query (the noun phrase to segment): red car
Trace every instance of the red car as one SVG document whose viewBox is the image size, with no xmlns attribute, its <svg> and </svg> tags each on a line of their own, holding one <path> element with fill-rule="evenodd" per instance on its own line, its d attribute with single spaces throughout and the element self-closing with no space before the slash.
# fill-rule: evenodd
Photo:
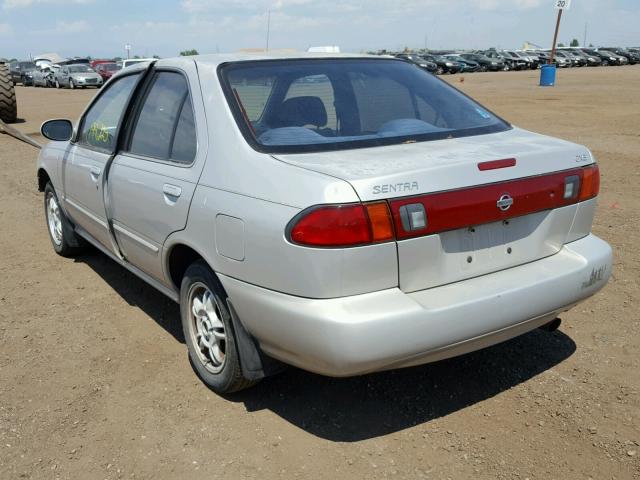
<svg viewBox="0 0 640 480">
<path fill-rule="evenodd" d="M 112 75 L 121 69 L 122 67 L 117 64 L 113 62 L 107 62 L 103 63 L 97 63 L 94 68 L 98 74 L 102 77 L 105 82 L 110 79 Z"/>
</svg>

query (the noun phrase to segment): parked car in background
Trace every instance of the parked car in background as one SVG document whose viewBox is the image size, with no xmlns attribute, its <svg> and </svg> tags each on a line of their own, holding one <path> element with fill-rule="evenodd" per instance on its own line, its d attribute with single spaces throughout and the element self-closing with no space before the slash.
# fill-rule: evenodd
<svg viewBox="0 0 640 480">
<path fill-rule="evenodd" d="M 586 66 L 599 66 L 602 64 L 602 60 L 599 57 L 585 53 L 582 49 L 574 47 L 572 48 L 564 49 L 572 54 L 572 55 L 581 57 L 586 62 Z"/>
<path fill-rule="evenodd" d="M 563 58 L 567 62 L 567 66 L 571 67 L 575 67 L 580 66 L 580 63 L 577 58 L 576 58 L 568 52 L 558 49 L 556 51 L 556 56 L 559 58 Z"/>
<path fill-rule="evenodd" d="M 19 83 L 25 86 L 32 85 L 33 79 L 32 73 L 37 68 L 35 63 L 30 61 L 22 61 L 18 62 L 14 62 L 9 64 L 10 74 L 14 84 L 18 84 Z"/>
<path fill-rule="evenodd" d="M 113 60 L 101 59 L 90 60 L 89 64 L 95 71 L 97 67 L 97 66 L 101 64 L 112 63 L 114 63 Z"/>
<path fill-rule="evenodd" d="M 590 48 L 583 48 L 582 51 L 589 55 L 593 55 L 594 57 L 598 57 L 602 62 L 602 66 L 616 65 L 620 65 L 620 59 L 617 55 L 612 52 L 609 52 L 605 50 L 597 50 Z"/>
<path fill-rule="evenodd" d="M 492 59 L 498 59 L 502 61 L 505 66 L 505 70 L 519 70 L 525 67 L 525 62 L 517 60 L 509 55 L 501 51 L 499 52 L 495 50 L 489 50 L 484 52 L 484 55 Z"/>
<path fill-rule="evenodd" d="M 626 58 L 629 64 L 633 65 L 640 62 L 640 54 L 636 53 L 624 48 L 618 47 L 602 47 L 602 48 L 615 54 L 622 57 Z"/>
<path fill-rule="evenodd" d="M 397 58 L 401 58 L 409 61 L 417 65 L 422 68 L 431 73 L 436 73 L 439 67 L 434 63 L 416 54 L 407 54 L 404 53 L 396 55 Z"/>
<path fill-rule="evenodd" d="M 63 256 L 75 256 L 85 240 L 178 303 L 186 345 L 193 368 L 208 387 L 221 394 L 246 388 L 267 374 L 270 358 L 324 375 L 344 377 L 438 361 L 499 343 L 540 327 L 557 328 L 559 315 L 604 288 L 612 272 L 611 246 L 591 233 L 599 188 L 599 168 L 591 152 L 582 145 L 518 129 L 431 74 L 399 59 L 367 56 L 231 55 L 170 59 L 122 69 L 90 103 L 75 127 L 69 119 L 44 122 L 41 131 L 52 142 L 41 150 L 37 164 L 38 187 L 44 194 L 44 218 L 54 251 Z"/>
<path fill-rule="evenodd" d="M 460 56 L 465 59 L 471 60 L 478 63 L 481 71 L 497 71 L 504 70 L 505 66 L 504 61 L 496 58 L 492 59 L 483 54 L 479 53 L 461 53 Z"/>
<path fill-rule="evenodd" d="M 529 63 L 524 59 L 515 54 L 505 50 L 498 51 L 504 58 L 510 62 L 512 66 L 511 70 L 522 70 L 529 69 Z"/>
<path fill-rule="evenodd" d="M 515 53 L 529 62 L 530 69 L 536 69 L 540 66 L 541 62 L 540 58 L 536 53 L 532 51 L 516 50 Z"/>
<path fill-rule="evenodd" d="M 153 58 L 139 58 L 137 59 L 127 59 L 122 61 L 122 69 L 124 69 L 131 66 L 143 63 L 149 63 L 157 60 Z"/>
<path fill-rule="evenodd" d="M 107 63 L 101 63 L 95 66 L 95 70 L 102 78 L 104 83 L 111 78 L 115 73 L 122 69 L 122 67 L 113 62 Z"/>
<path fill-rule="evenodd" d="M 516 59 L 516 62 L 520 65 L 520 69 L 537 69 L 538 63 L 534 61 L 527 56 L 516 52 L 517 51 L 504 51 L 504 53 Z"/>
<path fill-rule="evenodd" d="M 100 88 L 103 83 L 102 77 L 97 73 L 87 64 L 73 64 L 69 65 L 61 65 L 61 67 L 55 74 L 55 78 L 54 80 L 56 88 L 60 88 L 67 87 L 71 89 L 90 87 Z"/>
<path fill-rule="evenodd" d="M 564 56 L 558 56 L 557 53 L 554 57 L 554 64 L 559 68 L 563 68 L 572 67 L 574 63 Z M 543 51 L 539 51 L 538 54 L 544 64 L 548 63 L 551 56 L 551 50 L 545 50 Z"/>
<path fill-rule="evenodd" d="M 459 54 L 447 54 L 442 57 L 460 63 L 462 66 L 462 72 L 467 72 L 471 73 L 473 72 L 477 72 L 481 70 L 480 64 L 478 62 L 463 57 Z"/>
<path fill-rule="evenodd" d="M 428 61 L 437 64 L 437 74 L 443 74 L 448 73 L 453 74 L 461 72 L 463 68 L 462 64 L 458 62 L 444 57 L 439 55 L 426 54 L 422 56 Z"/>
<path fill-rule="evenodd" d="M 46 88 L 55 86 L 54 72 L 51 66 L 45 65 L 38 69 L 33 72 L 33 87 L 44 87 Z"/>
</svg>

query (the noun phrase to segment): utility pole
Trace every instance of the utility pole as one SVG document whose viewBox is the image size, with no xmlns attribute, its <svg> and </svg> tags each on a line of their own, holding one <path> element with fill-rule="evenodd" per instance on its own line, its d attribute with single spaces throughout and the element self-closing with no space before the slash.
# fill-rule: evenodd
<svg viewBox="0 0 640 480">
<path fill-rule="evenodd" d="M 551 54 L 548 61 L 548 64 L 553 64 L 556 52 L 557 44 L 557 38 L 558 36 L 560 23 L 563 11 L 561 7 L 558 12 L 558 13 L 553 41 Z"/>
<path fill-rule="evenodd" d="M 270 31 L 270 22 L 271 12 L 269 9 L 268 11 L 267 25 L 266 44 L 266 50 L 268 53 L 269 49 Z"/>
<path fill-rule="evenodd" d="M 585 22 L 584 34 L 582 47 L 586 47 L 587 45 L 586 41 L 587 39 L 587 34 L 588 24 L 589 23 Z"/>
</svg>

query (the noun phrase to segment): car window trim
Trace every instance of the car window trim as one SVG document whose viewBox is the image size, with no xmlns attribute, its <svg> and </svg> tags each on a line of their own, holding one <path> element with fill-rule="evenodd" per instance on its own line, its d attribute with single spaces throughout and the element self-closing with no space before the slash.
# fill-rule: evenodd
<svg viewBox="0 0 640 480">
<path fill-rule="evenodd" d="M 157 67 L 153 66 L 149 71 L 149 76 L 147 81 L 143 88 L 142 92 L 133 103 L 130 117 L 124 128 L 126 129 L 123 139 L 122 147 L 118 150 L 118 154 L 123 154 L 129 157 L 142 160 L 183 168 L 192 168 L 196 163 L 200 150 L 200 146 L 194 102 L 194 98 L 187 72 L 180 68 L 167 66 Z M 159 158 L 131 152 L 131 144 L 134 131 L 147 98 L 154 84 L 158 73 L 169 72 L 181 74 L 185 80 L 187 85 L 188 95 L 192 100 L 191 105 L 194 121 L 194 131 L 196 135 L 196 151 L 193 159 L 190 163 L 176 161 L 170 158 Z M 170 152 L 172 147 L 180 117 L 179 115 L 174 122 Z M 186 95 L 181 102 L 181 109 L 187 99 Z"/>
<path fill-rule="evenodd" d="M 146 72 L 143 70 L 128 73 L 120 76 L 115 80 L 106 88 L 101 89 L 99 93 L 89 104 L 81 116 L 76 132 L 70 142 L 72 145 L 100 153 L 110 155 L 116 154 L 119 150 L 118 140 L 122 131 L 123 126 L 128 115 L 132 99 L 145 77 Z M 87 116 L 96 103 L 112 88 L 115 83 L 122 80 L 127 77 L 135 75 L 139 75 L 138 80 L 131 90 L 125 104 L 122 115 L 116 128 L 116 142 L 113 149 L 100 148 L 83 142 L 79 139 Z"/>
</svg>

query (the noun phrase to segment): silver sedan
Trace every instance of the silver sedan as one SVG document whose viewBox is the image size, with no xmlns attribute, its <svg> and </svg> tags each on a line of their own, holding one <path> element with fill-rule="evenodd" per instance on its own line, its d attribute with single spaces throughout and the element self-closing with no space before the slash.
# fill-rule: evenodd
<svg viewBox="0 0 640 480">
<path fill-rule="evenodd" d="M 52 141 L 39 155 L 38 184 L 44 195 L 46 223 L 54 250 L 62 256 L 75 256 L 87 241 L 178 303 L 190 360 L 197 374 L 216 392 L 244 389 L 283 363 L 331 376 L 348 376 L 436 361 L 492 345 L 539 327 L 558 328 L 558 315 L 599 291 L 611 276 L 612 252 L 608 244 L 590 232 L 600 185 L 598 164 L 585 146 L 519 129 L 416 65 L 398 59 L 357 55 L 220 55 L 161 60 L 128 68 L 115 75 L 91 102 L 75 126 L 68 119 L 45 122 L 41 133 Z"/>
<path fill-rule="evenodd" d="M 87 65 L 83 64 L 78 64 L 76 65 L 65 65 L 56 71 L 54 81 L 56 88 L 60 88 L 67 87 L 71 89 L 90 87 L 100 88 L 104 82 L 100 75 Z"/>
</svg>

